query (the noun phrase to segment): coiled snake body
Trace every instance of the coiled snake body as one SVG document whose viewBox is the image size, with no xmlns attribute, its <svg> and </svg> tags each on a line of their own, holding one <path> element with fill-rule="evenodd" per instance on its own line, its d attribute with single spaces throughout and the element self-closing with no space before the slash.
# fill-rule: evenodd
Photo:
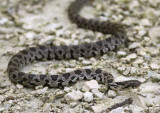
<svg viewBox="0 0 160 113">
<path fill-rule="evenodd" d="M 113 35 L 109 38 L 92 43 L 77 45 L 65 46 L 67 45 L 59 46 L 52 46 L 50 45 L 33 47 L 23 50 L 19 52 L 12 57 L 9 62 L 7 71 L 12 82 L 19 83 L 29 87 L 34 87 L 38 85 L 40 85 L 52 87 L 64 86 L 77 81 L 78 80 L 83 80 L 95 79 L 105 84 L 112 89 L 122 89 L 131 87 L 133 88 L 137 87 L 142 83 L 136 80 L 132 80 L 120 82 L 115 82 L 113 76 L 110 74 L 100 69 L 83 69 L 72 71 L 74 72 L 65 73 L 61 75 L 46 75 L 42 74 L 40 75 L 25 73 L 20 71 L 20 68 L 33 61 L 36 60 L 44 59 L 45 58 L 49 60 L 54 59 L 60 60 L 65 59 L 75 59 L 79 57 L 83 57 L 87 58 L 92 57 L 99 55 L 102 55 L 110 51 L 114 50 L 124 43 L 126 39 L 127 38 L 126 33 L 122 25 L 121 24 L 101 21 L 101 22 L 96 20 L 83 18 L 83 17 L 79 15 L 79 12 L 83 5 L 90 1 L 91 0 L 77 0 L 71 4 L 68 9 L 68 15 L 70 19 L 73 23 L 76 23 L 78 27 L 95 31 L 101 32 L 105 34 L 111 34 Z"/>
</svg>

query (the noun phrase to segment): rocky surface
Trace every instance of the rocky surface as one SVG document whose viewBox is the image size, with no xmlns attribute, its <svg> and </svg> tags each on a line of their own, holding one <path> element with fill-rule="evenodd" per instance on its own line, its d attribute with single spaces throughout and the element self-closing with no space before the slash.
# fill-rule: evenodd
<svg viewBox="0 0 160 113">
<path fill-rule="evenodd" d="M 107 20 L 124 23 L 126 26 L 128 37 L 128 43 L 120 47 L 117 51 L 111 52 L 102 56 L 87 59 L 81 58 L 77 60 L 69 60 L 55 61 L 57 60 L 36 62 L 23 68 L 21 71 L 39 74 L 42 73 L 54 74 L 68 72 L 78 69 L 85 68 L 100 68 L 110 73 L 114 76 L 116 81 L 120 81 L 132 79 L 140 80 L 143 84 L 137 89 L 130 89 L 122 91 L 114 91 L 110 90 L 108 91 L 106 85 L 100 84 L 93 80 L 89 81 L 80 81 L 63 89 L 38 86 L 33 89 L 27 88 L 20 84 L 14 84 L 10 81 L 6 72 L 8 61 L 14 54 L 21 50 L 32 46 L 49 44 L 60 45 L 65 45 L 87 43 L 106 38 L 109 35 L 104 35 L 100 33 L 82 29 L 75 27 L 77 26 L 69 21 L 66 10 L 71 1 L 71 0 L 12 0 L 1 0 L 0 9 L 0 89 L 0 112 L 22 112 L 26 113 L 31 112 L 38 112 L 36 113 L 44 112 L 48 113 L 52 112 L 57 113 L 105 113 L 106 109 L 116 103 L 124 100 L 129 97 L 133 97 L 133 103 L 130 105 L 121 107 L 111 111 L 111 113 L 126 113 L 130 112 L 135 113 L 159 113 L 160 109 L 160 32 L 160 0 L 98 0 L 93 2 L 93 5 L 87 6 L 81 11 L 81 15 L 87 18 L 92 18 L 105 21 Z"/>
</svg>

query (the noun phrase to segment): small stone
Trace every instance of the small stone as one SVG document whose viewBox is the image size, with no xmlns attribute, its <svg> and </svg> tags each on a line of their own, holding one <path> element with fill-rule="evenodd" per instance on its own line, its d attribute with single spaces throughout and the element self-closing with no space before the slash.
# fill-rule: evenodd
<svg viewBox="0 0 160 113">
<path fill-rule="evenodd" d="M 132 43 L 129 47 L 129 49 L 134 49 L 140 46 L 140 44 L 136 42 Z"/>
<path fill-rule="evenodd" d="M 94 95 L 95 97 L 102 98 L 104 94 L 102 93 L 97 89 L 92 89 L 91 91 Z"/>
<path fill-rule="evenodd" d="M 4 98 L 1 94 L 0 97 L 0 105 L 1 103 L 5 98 L 5 96 Z"/>
<path fill-rule="evenodd" d="M 150 29 L 149 34 L 150 38 L 153 39 L 159 37 L 160 37 L 160 26 L 156 26 L 158 27 L 154 27 Z"/>
<path fill-rule="evenodd" d="M 49 36 L 45 38 L 42 38 L 39 43 L 40 45 L 49 44 L 52 42 L 53 38 L 53 36 Z"/>
<path fill-rule="evenodd" d="M 34 109 L 33 108 L 35 109 L 38 108 L 43 105 L 43 101 L 39 99 L 35 98 L 31 100 L 27 103 L 27 105 L 30 109 Z"/>
<path fill-rule="evenodd" d="M 145 61 L 142 59 L 138 59 L 133 62 L 135 64 L 141 64 Z"/>
<path fill-rule="evenodd" d="M 64 96 L 64 97 L 67 102 L 67 103 L 74 102 L 75 102 L 83 98 L 83 93 L 80 91 L 73 91 L 69 93 Z"/>
<path fill-rule="evenodd" d="M 137 58 L 137 55 L 134 53 L 129 55 L 125 58 L 129 61 Z"/>
<path fill-rule="evenodd" d="M 83 113 L 92 113 L 88 110 L 84 110 Z"/>
<path fill-rule="evenodd" d="M 0 112 L 4 112 L 2 111 L 6 109 L 4 107 L 0 107 Z"/>
<path fill-rule="evenodd" d="M 68 93 L 69 92 L 72 90 L 72 87 L 64 87 L 64 91 Z"/>
<path fill-rule="evenodd" d="M 137 71 L 136 67 L 131 67 L 130 72 L 130 74 L 136 74 Z"/>
<path fill-rule="evenodd" d="M 138 36 L 140 36 L 136 38 L 140 38 L 140 37 L 145 35 L 146 33 L 146 31 L 145 30 L 141 30 L 141 28 L 138 32 Z"/>
<path fill-rule="evenodd" d="M 0 20 L 0 25 L 3 25 L 8 22 L 8 19 L 7 18 L 3 18 L 1 19 Z"/>
<path fill-rule="evenodd" d="M 60 90 L 56 92 L 55 97 L 58 98 L 62 98 L 65 94 L 65 92 L 61 90 Z"/>
<path fill-rule="evenodd" d="M 84 93 L 84 101 L 89 102 L 91 102 L 93 99 L 93 94 L 91 92 L 88 92 Z"/>
<path fill-rule="evenodd" d="M 72 107 L 72 108 L 76 106 L 78 103 L 76 102 L 72 102 L 71 104 L 70 102 L 70 107 Z"/>
<path fill-rule="evenodd" d="M 99 105 L 95 105 L 91 107 L 94 113 L 103 113 L 103 111 L 105 111 L 107 107 L 106 106 L 105 104 L 97 104 Z"/>
<path fill-rule="evenodd" d="M 16 88 L 22 89 L 23 87 L 23 85 L 19 84 L 15 85 L 18 87 Z"/>
<path fill-rule="evenodd" d="M 86 82 L 85 83 L 83 87 L 82 86 L 82 91 L 90 91 L 92 89 L 99 89 L 100 87 L 97 81 L 95 80 L 91 80 Z"/>
<path fill-rule="evenodd" d="M 109 90 L 108 93 L 108 97 L 113 98 L 117 96 L 117 93 L 115 91 L 111 90 Z"/>
<path fill-rule="evenodd" d="M 150 66 L 152 70 L 158 70 L 160 67 L 159 65 L 155 63 L 151 63 Z"/>
<path fill-rule="evenodd" d="M 121 74 L 122 73 L 125 71 L 126 67 L 122 66 L 120 66 L 119 68 L 118 66 L 118 70 Z"/>
<path fill-rule="evenodd" d="M 146 36 L 144 38 L 145 41 L 150 41 L 150 38 Z"/>
<path fill-rule="evenodd" d="M 124 70 L 123 75 L 128 75 L 130 72 L 130 67 L 127 67 L 125 71 Z"/>
<path fill-rule="evenodd" d="M 123 107 L 118 107 L 118 108 L 111 111 L 108 113 L 125 113 Z"/>
<path fill-rule="evenodd" d="M 149 71 L 148 74 L 149 77 L 151 77 L 152 81 L 157 82 L 159 82 L 160 80 L 160 74 L 157 73 L 153 71 Z"/>
<path fill-rule="evenodd" d="M 142 19 L 140 23 L 142 24 L 140 25 L 146 26 L 150 26 L 151 24 L 149 21 L 149 19 Z"/>
<path fill-rule="evenodd" d="M 32 94 L 41 94 L 45 93 L 48 89 L 48 87 L 44 87 L 43 89 L 39 89 L 35 91 L 32 91 Z"/>
<path fill-rule="evenodd" d="M 29 32 L 25 34 L 25 37 L 32 40 L 35 36 L 35 33 L 33 32 Z"/>
<path fill-rule="evenodd" d="M 124 51 L 118 51 L 117 54 L 118 57 L 126 56 L 126 52 Z"/>
</svg>

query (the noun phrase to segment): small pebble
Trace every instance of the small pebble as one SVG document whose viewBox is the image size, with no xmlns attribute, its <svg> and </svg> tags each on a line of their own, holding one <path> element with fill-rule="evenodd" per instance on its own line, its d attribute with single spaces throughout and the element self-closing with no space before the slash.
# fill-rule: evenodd
<svg viewBox="0 0 160 113">
<path fill-rule="evenodd" d="M 74 102 L 75 102 L 83 98 L 83 93 L 80 91 L 73 91 L 69 93 L 64 96 L 64 97 L 67 102 L 67 103 Z"/>
<path fill-rule="evenodd" d="M 156 39 L 154 38 L 160 37 L 160 26 L 156 26 L 158 27 L 154 27 L 149 30 L 149 35 L 151 39 Z"/>
<path fill-rule="evenodd" d="M 117 54 L 118 57 L 121 57 L 126 56 L 126 52 L 122 51 L 118 51 Z"/>
<path fill-rule="evenodd" d="M 89 80 L 91 81 L 86 81 L 83 87 L 82 86 L 82 91 L 90 91 L 92 89 L 99 89 L 100 87 L 97 81 L 95 80 Z"/>
<path fill-rule="evenodd" d="M 131 67 L 130 72 L 130 74 L 136 74 L 137 71 L 136 67 Z"/>
<path fill-rule="evenodd" d="M 158 70 L 160 67 L 159 65 L 155 63 L 151 63 L 150 66 L 152 70 Z"/>
<path fill-rule="evenodd" d="M 92 89 L 91 91 L 94 95 L 95 97 L 102 98 L 104 94 L 102 93 L 97 89 Z"/>
<path fill-rule="evenodd" d="M 16 84 L 17 88 L 22 89 L 24 86 L 21 84 L 17 84 L 17 86 Z"/>
<path fill-rule="evenodd" d="M 134 49 L 140 46 L 141 45 L 137 42 L 132 43 L 130 46 L 129 44 L 129 49 Z"/>
<path fill-rule="evenodd" d="M 137 58 L 137 55 L 134 53 L 129 55 L 125 58 L 129 61 Z"/>
<path fill-rule="evenodd" d="M 141 64 L 145 61 L 142 59 L 137 59 L 132 63 L 137 64 Z"/>
<path fill-rule="evenodd" d="M 109 90 L 108 93 L 108 97 L 113 98 L 117 96 L 117 93 L 115 91 L 111 90 Z"/>
<path fill-rule="evenodd" d="M 123 75 L 128 75 L 130 72 L 130 67 L 127 67 L 125 71 L 124 70 Z"/>
<path fill-rule="evenodd" d="M 71 103 L 70 104 L 70 105 L 72 108 L 76 106 L 78 103 L 77 102 L 73 102 Z"/>
<path fill-rule="evenodd" d="M 53 39 L 53 36 L 49 36 L 45 38 L 42 38 L 39 43 L 39 45 L 43 45 L 52 43 Z"/>
<path fill-rule="evenodd" d="M 8 19 L 7 18 L 3 18 L 1 19 L 0 20 L 0 25 L 3 25 L 8 22 Z"/>
<path fill-rule="evenodd" d="M 111 111 L 108 113 L 125 113 L 124 110 L 124 108 L 122 107 L 118 107 L 118 108 Z"/>
<path fill-rule="evenodd" d="M 87 92 L 83 94 L 84 96 L 84 101 L 89 102 L 91 102 L 93 99 L 93 94 L 91 92 Z"/>
</svg>

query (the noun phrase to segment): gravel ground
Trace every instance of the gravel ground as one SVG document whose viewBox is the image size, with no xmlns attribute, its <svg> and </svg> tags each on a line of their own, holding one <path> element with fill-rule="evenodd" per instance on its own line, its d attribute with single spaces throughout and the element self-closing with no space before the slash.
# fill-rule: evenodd
<svg viewBox="0 0 160 113">
<path fill-rule="evenodd" d="M 78 28 L 68 20 L 66 9 L 72 0 L 0 0 L 0 63 L 1 61 L 0 70 L 0 112 L 9 113 L 15 113 L 24 112 L 22 113 L 34 112 L 38 113 L 43 112 L 47 113 L 51 112 L 58 113 L 105 113 L 105 109 L 106 109 L 115 103 L 123 101 L 127 98 L 132 97 L 134 102 L 131 105 L 125 106 L 111 111 L 111 113 L 160 113 L 160 34 L 160 0 L 98 0 L 94 2 L 92 6 L 87 6 L 81 11 L 81 15 L 87 18 L 92 18 L 100 20 L 109 20 L 126 24 L 127 33 L 129 38 L 128 43 L 119 48 L 116 52 L 110 52 L 100 57 L 100 56 L 88 59 L 80 58 L 78 60 L 58 61 L 55 60 L 42 62 L 36 62 L 23 68 L 23 71 L 37 74 L 41 73 L 54 74 L 68 72 L 77 69 L 86 68 L 100 68 L 111 73 L 115 77 L 116 81 L 120 81 L 132 79 L 140 80 L 143 84 L 137 89 L 130 89 L 122 91 L 117 91 L 107 90 L 105 86 L 96 82 L 95 80 L 87 81 L 80 81 L 73 85 L 63 88 L 65 89 L 51 88 L 38 86 L 34 89 L 25 88 L 23 85 L 11 83 L 6 72 L 7 65 L 10 58 L 16 53 L 21 50 L 32 46 L 49 44 L 60 45 L 67 44 L 65 45 L 87 43 L 103 39 L 108 36 L 97 32 L 95 33 L 91 31 Z"/>
</svg>

